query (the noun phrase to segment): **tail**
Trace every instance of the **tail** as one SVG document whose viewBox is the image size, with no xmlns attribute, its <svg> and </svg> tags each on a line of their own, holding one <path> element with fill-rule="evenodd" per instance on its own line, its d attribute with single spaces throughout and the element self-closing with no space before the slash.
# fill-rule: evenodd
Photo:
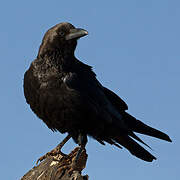
<svg viewBox="0 0 180 180">
<path fill-rule="evenodd" d="M 103 136 L 107 138 L 103 138 L 102 140 L 107 142 L 110 144 L 115 145 L 120 148 L 122 147 L 118 146 L 118 144 L 119 144 L 126 148 L 130 151 L 130 153 L 139 158 L 145 161 L 150 162 L 151 162 L 157 158 L 154 156 L 138 144 L 135 140 L 136 140 L 149 147 L 150 148 L 147 144 L 143 142 L 140 138 L 136 136 L 133 132 L 136 132 L 154 137 L 164 140 L 169 141 L 167 142 L 172 142 L 168 135 L 147 125 L 138 120 L 137 120 L 132 116 L 125 112 L 122 114 L 124 121 L 124 122 L 127 126 L 127 132 L 123 132 L 119 124 L 117 124 L 117 121 L 114 121 L 115 124 L 113 125 L 111 131 L 110 128 L 106 128 L 112 133 L 104 133 L 107 134 L 111 134 L 111 135 L 108 139 L 107 137 L 109 136 Z"/>
<path fill-rule="evenodd" d="M 151 161 L 156 160 L 156 157 L 155 157 L 150 153 L 142 147 L 136 142 L 131 138 L 128 136 L 124 136 L 126 135 L 118 137 L 113 138 L 115 142 L 116 141 L 119 145 L 120 144 L 126 148 L 130 151 L 130 153 L 139 158 L 143 160 L 149 162 L 153 162 Z"/>
<path fill-rule="evenodd" d="M 132 130 L 132 131 L 147 135 L 154 137 L 170 142 L 172 142 L 172 141 L 168 135 L 147 125 L 143 123 L 139 120 L 136 119 L 132 116 L 127 113 L 126 112 L 123 116 L 125 120 L 125 122 L 130 130 Z"/>
</svg>

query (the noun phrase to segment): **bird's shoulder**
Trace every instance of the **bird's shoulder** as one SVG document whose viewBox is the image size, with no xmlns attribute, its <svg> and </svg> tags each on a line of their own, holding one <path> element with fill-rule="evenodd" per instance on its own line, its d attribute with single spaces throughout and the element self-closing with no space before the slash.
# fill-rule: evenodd
<svg viewBox="0 0 180 180">
<path fill-rule="evenodd" d="M 78 89 L 84 90 L 88 88 L 89 90 L 93 90 L 90 88 L 96 87 L 100 87 L 101 89 L 101 85 L 97 79 L 95 74 L 92 68 L 92 66 L 90 66 L 82 62 L 77 59 L 73 62 L 75 62 L 71 71 L 68 72 L 63 79 L 63 82 L 70 87 Z"/>
<path fill-rule="evenodd" d="M 74 70 L 76 74 L 78 74 L 83 78 L 88 78 L 86 77 L 94 79 L 96 78 L 96 75 L 92 69 L 92 66 L 90 66 L 82 62 L 77 59 L 75 61 Z"/>
</svg>

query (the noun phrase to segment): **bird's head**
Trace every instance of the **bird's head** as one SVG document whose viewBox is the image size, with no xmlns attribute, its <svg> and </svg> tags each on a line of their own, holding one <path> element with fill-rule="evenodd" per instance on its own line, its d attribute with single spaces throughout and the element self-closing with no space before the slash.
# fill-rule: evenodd
<svg viewBox="0 0 180 180">
<path fill-rule="evenodd" d="M 56 25 L 51 28 L 46 32 L 42 41 L 42 43 L 39 50 L 38 56 L 42 56 L 46 53 L 48 52 L 59 51 L 62 53 L 65 53 L 67 56 L 67 53 L 71 54 L 72 52 L 74 55 L 74 51 L 75 49 L 77 44 L 77 40 L 82 37 L 87 35 L 89 33 L 85 30 L 80 28 L 75 28 L 72 24 L 65 22 Z"/>
</svg>

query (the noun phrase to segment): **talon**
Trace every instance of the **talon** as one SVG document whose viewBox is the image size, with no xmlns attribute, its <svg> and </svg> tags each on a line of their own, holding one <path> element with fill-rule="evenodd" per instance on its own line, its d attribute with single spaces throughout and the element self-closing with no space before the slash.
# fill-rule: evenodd
<svg viewBox="0 0 180 180">
<path fill-rule="evenodd" d="M 36 165 L 38 165 L 38 163 L 42 161 L 48 157 L 49 156 L 55 156 L 59 154 L 63 157 L 67 157 L 69 155 L 67 155 L 62 152 L 61 151 L 61 150 L 63 146 L 71 137 L 69 134 L 66 138 L 65 136 L 65 138 L 56 148 L 42 156 L 36 161 Z"/>
<path fill-rule="evenodd" d="M 37 164 L 44 160 L 47 156 L 45 155 L 43 156 L 42 156 L 36 161 L 36 165 L 39 165 Z"/>
<path fill-rule="evenodd" d="M 85 148 L 80 146 L 76 155 L 75 159 L 75 163 L 77 163 L 79 159 L 79 157 L 80 157 L 82 152 Z"/>
<path fill-rule="evenodd" d="M 47 157 L 52 156 L 52 157 L 58 155 L 59 153 L 62 157 L 66 157 L 67 155 L 61 152 L 61 149 L 60 149 L 56 147 L 56 148 L 42 156 L 36 161 L 36 165 L 38 165 L 38 163 L 42 161 L 47 158 Z"/>
</svg>

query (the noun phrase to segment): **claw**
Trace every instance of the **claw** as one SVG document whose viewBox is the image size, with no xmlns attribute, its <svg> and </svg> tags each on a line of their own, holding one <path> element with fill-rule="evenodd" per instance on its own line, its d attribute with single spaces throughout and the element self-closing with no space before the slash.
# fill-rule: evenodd
<svg viewBox="0 0 180 180">
<path fill-rule="evenodd" d="M 47 154 L 42 156 L 36 161 L 36 165 L 37 165 L 42 161 L 47 158 Z"/>
<path fill-rule="evenodd" d="M 75 159 L 75 163 L 77 163 L 79 159 L 79 157 L 80 157 L 82 152 L 85 148 L 80 146 L 76 155 Z"/>
<path fill-rule="evenodd" d="M 42 156 L 36 161 L 36 165 L 38 165 L 38 163 L 42 161 L 47 158 L 47 157 L 52 156 L 52 157 L 58 155 L 59 154 L 63 157 L 67 157 L 67 155 L 62 152 L 61 151 L 61 150 L 64 145 L 71 137 L 69 134 L 66 138 L 65 136 L 65 138 L 56 148 Z"/>
<path fill-rule="evenodd" d="M 56 147 L 55 149 L 50 152 L 49 152 L 42 156 L 36 161 L 36 165 L 38 165 L 38 163 L 42 161 L 47 158 L 47 157 L 52 156 L 52 157 L 60 154 L 62 157 L 66 157 L 67 155 L 63 153 L 59 150 L 57 149 L 56 151 Z"/>
</svg>

